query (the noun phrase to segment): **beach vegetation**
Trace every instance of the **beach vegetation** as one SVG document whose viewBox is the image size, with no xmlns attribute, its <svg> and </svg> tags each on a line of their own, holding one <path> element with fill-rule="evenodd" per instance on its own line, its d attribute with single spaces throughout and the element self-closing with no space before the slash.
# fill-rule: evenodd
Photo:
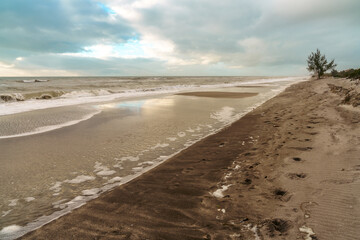
<svg viewBox="0 0 360 240">
<path fill-rule="evenodd" d="M 312 52 L 308 57 L 307 61 L 308 63 L 308 68 L 307 66 L 308 71 L 313 72 L 317 77 L 317 79 L 320 79 L 322 75 L 323 76 L 326 71 L 335 69 L 336 65 L 337 66 L 334 62 L 334 60 L 328 62 L 324 54 L 323 56 L 318 48 L 316 52 Z"/>
<path fill-rule="evenodd" d="M 356 79 L 360 79 L 360 68 L 358 69 L 349 69 L 341 71 L 339 71 L 333 70 L 331 73 L 332 76 L 335 77 L 341 78 Z"/>
</svg>

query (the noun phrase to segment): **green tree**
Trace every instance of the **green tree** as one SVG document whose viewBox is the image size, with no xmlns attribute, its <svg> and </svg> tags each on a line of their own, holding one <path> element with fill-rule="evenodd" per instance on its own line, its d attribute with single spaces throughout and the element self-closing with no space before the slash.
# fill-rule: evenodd
<svg viewBox="0 0 360 240">
<path fill-rule="evenodd" d="M 323 74 L 327 71 L 331 69 L 333 69 L 337 66 L 334 62 L 334 60 L 328 63 L 327 59 L 326 59 L 325 55 L 321 55 L 320 51 L 318 48 L 317 51 L 315 53 L 313 52 L 309 55 L 307 60 L 308 64 L 307 70 L 311 72 L 315 72 L 313 73 L 318 76 L 317 77 L 319 80 Z"/>
</svg>

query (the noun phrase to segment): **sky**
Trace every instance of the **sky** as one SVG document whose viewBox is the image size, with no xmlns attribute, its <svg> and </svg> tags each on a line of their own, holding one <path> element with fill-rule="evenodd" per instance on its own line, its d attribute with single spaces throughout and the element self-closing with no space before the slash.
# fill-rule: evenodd
<svg viewBox="0 0 360 240">
<path fill-rule="evenodd" d="M 318 48 L 329 60 L 334 59 L 338 65 L 337 70 L 360 67 L 360 0 L 160 0 L 0 0 L 0 76 L 164 76 L 251 76 L 286 76 L 307 75 L 306 64 L 307 56 Z"/>
</svg>

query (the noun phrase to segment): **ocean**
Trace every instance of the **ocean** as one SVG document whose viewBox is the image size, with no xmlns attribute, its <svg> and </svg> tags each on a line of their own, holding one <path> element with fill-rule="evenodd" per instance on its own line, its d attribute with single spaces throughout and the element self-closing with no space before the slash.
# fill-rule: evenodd
<svg viewBox="0 0 360 240">
<path fill-rule="evenodd" d="M 305 77 L 122 77 L 52 77 L 50 78 L 0 78 L 0 239 L 14 239 L 59 217 L 95 198 L 100 194 L 129 181 L 160 164 L 179 152 L 207 136 L 216 133 L 259 105 L 278 94 L 291 84 L 308 79 Z M 186 92 L 205 92 L 237 93 L 255 93 L 244 98 L 202 97 L 180 94 Z"/>
</svg>

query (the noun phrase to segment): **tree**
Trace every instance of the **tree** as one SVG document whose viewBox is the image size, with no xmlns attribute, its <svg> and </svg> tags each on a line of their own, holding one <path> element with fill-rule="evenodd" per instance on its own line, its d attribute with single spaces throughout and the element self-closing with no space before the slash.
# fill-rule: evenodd
<svg viewBox="0 0 360 240">
<path fill-rule="evenodd" d="M 334 60 L 328 63 L 326 58 L 325 55 L 321 55 L 320 51 L 318 48 L 317 51 L 315 53 L 313 52 L 309 55 L 307 60 L 308 64 L 308 68 L 307 66 L 308 71 L 312 72 L 316 75 L 318 79 L 327 71 L 331 69 L 333 69 L 338 65 L 334 63 Z"/>
</svg>

